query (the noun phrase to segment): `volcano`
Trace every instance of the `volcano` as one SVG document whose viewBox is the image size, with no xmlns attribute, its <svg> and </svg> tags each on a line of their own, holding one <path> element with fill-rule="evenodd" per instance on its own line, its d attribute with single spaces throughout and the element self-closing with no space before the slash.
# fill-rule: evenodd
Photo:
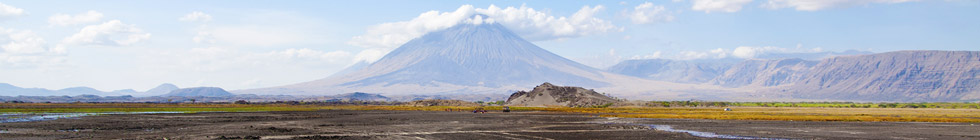
<svg viewBox="0 0 980 140">
<path fill-rule="evenodd" d="M 354 92 L 369 92 L 393 94 L 492 93 L 504 94 L 517 89 L 522 89 L 546 82 L 595 88 L 609 86 L 609 82 L 604 81 L 609 73 L 572 61 L 543 49 L 527 41 L 498 23 L 485 23 L 483 24 L 461 24 L 442 30 L 428 33 L 404 44 L 377 61 L 354 71 L 332 76 L 314 81 L 285 86 L 241 91 L 245 93 L 266 94 L 334 94 Z"/>
<path fill-rule="evenodd" d="M 355 92 L 378 93 L 386 96 L 399 95 L 459 95 L 489 97 L 504 97 L 508 94 L 546 82 L 561 85 L 570 85 L 604 91 L 623 97 L 655 98 L 664 99 L 688 99 L 717 95 L 705 93 L 720 91 L 716 86 L 675 83 L 650 80 L 607 72 L 575 62 L 550 52 L 531 43 L 497 23 L 484 23 L 478 24 L 462 23 L 449 28 L 428 33 L 404 44 L 373 63 L 367 64 L 361 63 L 339 73 L 322 79 L 301 83 L 276 87 L 234 91 L 239 94 L 330 95 Z"/>
<path fill-rule="evenodd" d="M 343 82 L 337 84 L 341 86 L 361 86 L 380 85 L 389 86 L 399 84 L 416 84 L 422 86 L 435 86 L 441 83 L 448 83 L 457 85 L 470 86 L 498 87 L 512 85 L 534 85 L 547 81 L 553 81 L 567 84 L 595 86 L 604 86 L 608 84 L 588 78 L 599 76 L 599 70 L 580 64 L 557 55 L 536 46 L 520 37 L 498 24 L 462 24 L 444 30 L 430 33 L 408 42 L 362 70 L 339 77 L 315 81 L 309 84 L 326 83 L 333 81 Z"/>
</svg>

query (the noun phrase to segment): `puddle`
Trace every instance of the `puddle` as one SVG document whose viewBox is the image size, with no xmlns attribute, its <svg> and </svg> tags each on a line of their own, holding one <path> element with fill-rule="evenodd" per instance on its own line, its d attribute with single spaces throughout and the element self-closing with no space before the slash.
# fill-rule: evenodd
<svg viewBox="0 0 980 140">
<path fill-rule="evenodd" d="M 661 131 L 673 132 L 682 133 L 687 133 L 694 136 L 698 137 L 713 138 L 734 139 L 752 139 L 773 140 L 786 140 L 788 139 L 769 138 L 755 137 L 745 136 L 727 135 L 723 135 L 710 132 L 704 132 L 688 130 L 674 129 L 669 125 L 655 125 L 643 124 L 641 125 L 646 125 L 653 129 Z"/>
<path fill-rule="evenodd" d="M 39 121 L 43 121 L 60 119 L 73 118 L 88 116 L 100 115 L 113 114 L 146 114 L 169 113 L 185 113 L 183 112 L 103 112 L 99 113 L 14 113 L 0 114 L 0 123 L 22 122 Z"/>
<path fill-rule="evenodd" d="M 728 135 L 718 134 L 710 132 L 705 132 L 689 130 L 676 129 L 669 125 L 645 124 L 636 123 L 631 119 L 622 119 L 614 117 L 606 118 L 608 120 L 602 120 L 595 123 L 616 124 L 621 124 L 634 125 L 647 126 L 651 129 L 661 131 L 671 132 L 678 133 L 686 133 L 696 137 L 709 138 L 734 139 L 749 139 L 770 140 L 788 140 L 790 139 L 774 138 L 756 137 L 748 136 Z"/>
</svg>

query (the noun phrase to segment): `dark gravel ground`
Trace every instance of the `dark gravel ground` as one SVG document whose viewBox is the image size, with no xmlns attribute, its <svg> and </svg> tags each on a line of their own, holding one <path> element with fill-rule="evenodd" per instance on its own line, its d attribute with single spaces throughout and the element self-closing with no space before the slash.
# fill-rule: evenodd
<svg viewBox="0 0 980 140">
<path fill-rule="evenodd" d="M 646 125 L 671 125 L 674 129 L 696 131 L 727 135 L 764 138 L 813 139 L 980 139 L 980 126 L 967 123 L 914 123 L 892 122 L 807 122 L 662 119 L 600 118 L 582 114 L 539 112 L 524 112 L 475 114 L 466 112 L 386 111 L 366 111 L 324 110 L 304 112 L 223 112 L 176 114 L 126 114 L 104 115 L 46 121 L 0 123 L 0 139 L 200 139 L 715 139 L 695 136 L 688 133 L 653 130 Z"/>
</svg>

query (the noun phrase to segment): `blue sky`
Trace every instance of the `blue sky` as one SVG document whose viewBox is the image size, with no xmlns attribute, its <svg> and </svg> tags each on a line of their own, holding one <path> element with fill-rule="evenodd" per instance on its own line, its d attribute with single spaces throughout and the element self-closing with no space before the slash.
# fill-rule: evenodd
<svg viewBox="0 0 980 140">
<path fill-rule="evenodd" d="M 560 55 L 597 68 L 603 68 L 623 60 L 646 58 L 690 59 L 750 58 L 759 53 L 793 53 L 856 50 L 878 52 L 905 50 L 980 50 L 980 0 L 795 0 L 664 0 L 642 1 L 221 1 L 60 1 L 27 0 L 23 1 L 0 1 L 0 82 L 18 86 L 56 89 L 86 85 L 101 90 L 132 89 L 145 90 L 162 83 L 173 83 L 181 87 L 216 86 L 228 89 L 243 89 L 284 85 L 323 78 L 356 62 L 375 60 L 401 43 L 430 31 L 442 29 L 469 20 L 472 14 L 490 15 L 485 21 L 503 24 L 541 47 Z"/>
</svg>

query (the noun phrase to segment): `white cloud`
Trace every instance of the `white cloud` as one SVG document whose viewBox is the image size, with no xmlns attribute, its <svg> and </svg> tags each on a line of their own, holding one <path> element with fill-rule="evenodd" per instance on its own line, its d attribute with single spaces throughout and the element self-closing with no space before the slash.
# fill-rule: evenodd
<svg viewBox="0 0 980 140">
<path fill-rule="evenodd" d="M 633 9 L 632 13 L 630 13 L 629 17 L 634 24 L 644 24 L 656 22 L 666 22 L 673 21 L 674 17 L 671 12 L 667 10 L 664 6 L 660 5 L 655 5 L 649 2 L 647 2 L 637 6 Z"/>
<path fill-rule="evenodd" d="M 703 11 L 707 13 L 714 11 L 729 12 L 729 13 L 734 12 L 740 11 L 744 5 L 749 3 L 753 0 L 692 0 L 693 3 L 692 10 L 699 11 Z"/>
<path fill-rule="evenodd" d="M 663 55 L 662 51 L 656 51 L 651 54 L 645 55 L 635 55 L 630 58 L 631 59 L 653 59 L 662 58 L 663 56 Z"/>
<path fill-rule="evenodd" d="M 48 51 L 45 45 L 45 41 L 34 33 L 35 32 L 25 30 L 21 31 L 16 31 L 12 29 L 5 29 L 7 30 L 0 29 L 0 41 L 4 42 L 0 47 L 3 51 L 3 53 L 18 54 L 33 54 L 42 53 Z"/>
<path fill-rule="evenodd" d="M 347 43 L 352 45 L 366 47 L 383 47 L 387 48 L 396 47 L 412 39 L 422 35 L 425 33 L 450 27 L 457 24 L 475 13 L 473 6 L 469 5 L 460 6 L 455 12 L 447 12 L 431 11 L 420 14 L 420 15 L 412 20 L 388 23 L 384 23 L 370 27 L 366 34 L 354 37 Z"/>
<path fill-rule="evenodd" d="M 194 42 L 199 43 L 205 43 L 212 44 L 216 42 L 213 36 L 210 32 L 206 31 L 198 31 L 198 32 L 193 39 Z"/>
<path fill-rule="evenodd" d="M 203 48 L 194 48 L 182 53 L 164 54 L 167 57 L 177 57 L 172 59 L 177 61 L 176 68 L 194 68 L 193 71 L 208 72 L 239 69 L 249 69 L 275 67 L 284 67 L 284 65 L 300 65 L 314 67 L 320 66 L 326 64 L 346 64 L 351 57 L 351 53 L 344 51 L 333 51 L 327 52 L 315 50 L 307 48 L 292 48 L 279 51 L 261 52 L 255 52 L 241 51 L 236 49 L 223 47 L 207 47 Z"/>
<path fill-rule="evenodd" d="M 191 13 L 190 13 L 178 19 L 179 21 L 194 22 L 207 22 L 211 20 L 212 20 L 212 16 L 208 14 L 203 13 L 203 12 L 196 11 Z"/>
<path fill-rule="evenodd" d="M 209 28 L 206 23 L 212 20 L 212 16 L 208 14 L 202 12 L 196 11 L 177 19 L 180 21 L 191 22 L 202 22 L 197 29 L 197 33 L 192 40 L 196 43 L 200 43 L 213 44 L 217 42 L 213 34 L 214 30 Z"/>
<path fill-rule="evenodd" d="M 363 50 L 356 55 L 355 55 L 353 60 L 355 63 L 363 61 L 371 63 L 376 61 L 383 57 L 386 53 L 386 52 L 390 51 L 383 48 L 369 48 L 371 49 L 367 49 Z"/>
<path fill-rule="evenodd" d="M 796 48 L 793 49 L 787 48 L 768 46 L 763 47 L 741 46 L 737 47 L 732 53 L 733 56 L 740 58 L 755 58 L 758 56 L 766 54 L 790 53 L 811 53 L 826 52 L 822 48 L 818 47 L 809 49 L 803 48 L 802 44 L 798 44 Z"/>
<path fill-rule="evenodd" d="M 920 0 L 767 0 L 769 1 L 761 5 L 761 7 L 771 9 L 793 8 L 799 11 L 815 11 L 830 8 L 847 7 L 859 5 L 865 5 L 873 3 L 892 4 L 897 3 L 912 2 Z"/>
<path fill-rule="evenodd" d="M 296 29 L 271 26 L 247 25 L 225 25 L 203 30 L 198 32 L 194 39 L 198 43 L 212 42 L 210 43 L 221 42 L 239 46 L 247 45 L 268 46 L 275 46 L 279 45 L 300 43 L 307 41 L 316 40 L 317 36 L 304 34 Z"/>
<path fill-rule="evenodd" d="M 677 59 L 684 60 L 699 59 L 703 59 L 707 57 L 709 55 L 705 52 L 687 51 L 682 51 L 678 53 L 680 54 Z"/>
<path fill-rule="evenodd" d="M 143 79 L 156 79 L 149 82 L 141 82 L 147 85 L 154 85 L 163 82 L 173 83 L 182 86 L 216 86 L 228 89 L 245 89 L 292 84 L 313 80 L 328 76 L 332 72 L 338 71 L 350 64 L 352 53 L 347 51 L 339 50 L 320 50 L 316 48 L 286 48 L 270 50 L 258 50 L 250 48 L 235 46 L 222 46 L 218 43 L 207 47 L 199 47 L 187 49 L 171 48 L 123 49 L 137 51 L 132 53 L 141 55 L 128 57 L 134 59 L 137 63 L 131 66 L 119 66 L 119 74 L 111 73 L 115 75 L 121 75 Z"/>
<path fill-rule="evenodd" d="M 63 43 L 74 45 L 94 45 L 117 46 L 125 46 L 140 42 L 148 39 L 151 34 L 145 33 L 140 29 L 133 25 L 125 24 L 118 20 L 113 20 L 97 25 L 90 25 L 83 28 L 77 33 L 64 39 Z"/>
<path fill-rule="evenodd" d="M 60 14 L 56 14 L 50 17 L 49 17 L 48 21 L 50 25 L 54 25 L 65 26 L 72 25 L 89 23 L 96 22 L 100 21 L 103 17 L 102 13 L 95 11 L 91 10 L 84 13 L 76 14 L 77 15 Z"/>
<path fill-rule="evenodd" d="M 451 12 L 430 11 L 423 13 L 411 20 L 387 23 L 371 26 L 364 35 L 354 36 L 347 44 L 368 48 L 370 52 L 361 52 L 358 56 L 365 60 L 376 60 L 392 49 L 410 40 L 429 32 L 448 28 L 461 23 L 471 23 L 475 20 L 483 20 L 477 23 L 498 23 L 510 29 L 517 34 L 531 41 L 537 41 L 570 38 L 616 31 L 622 31 L 622 28 L 615 26 L 609 21 L 594 17 L 596 13 L 603 10 L 604 6 L 583 6 L 580 10 L 568 17 L 556 16 L 524 6 L 503 8 L 492 5 L 485 9 L 481 8 L 475 8 L 471 5 L 464 5 Z M 476 14 L 487 15 L 486 19 L 481 16 L 471 19 Z M 375 58 L 366 58 L 369 56 L 375 56 Z M 381 55 L 377 55 L 379 50 Z"/>
<path fill-rule="evenodd" d="M 755 47 L 745 46 L 741 46 L 736 48 L 735 48 L 733 52 L 732 51 L 733 56 L 740 58 L 753 58 L 757 56 L 757 55 L 774 52 L 787 52 L 788 49 L 776 47 L 767 46 L 765 47 Z"/>
<path fill-rule="evenodd" d="M 707 51 L 683 51 L 679 52 L 679 55 L 675 56 L 675 59 L 685 60 L 702 59 L 717 59 L 726 58 L 728 57 L 728 53 L 725 49 L 719 48 Z"/>
<path fill-rule="evenodd" d="M 721 48 L 716 48 L 718 49 L 711 50 L 708 52 L 715 55 L 717 59 L 718 58 L 725 58 L 729 55 L 728 54 L 726 50 Z"/>
<path fill-rule="evenodd" d="M 50 65 L 58 65 L 64 62 L 65 60 L 63 56 L 66 54 L 66 49 L 62 46 L 53 47 L 53 48 L 48 47 L 45 40 L 31 31 L 27 30 L 17 30 L 0 28 L 0 67 L 30 67 Z"/>
<path fill-rule="evenodd" d="M 12 17 L 24 15 L 25 13 L 23 9 L 0 3 L 0 18 L 8 17 Z"/>
<path fill-rule="evenodd" d="M 341 60 L 349 58 L 352 55 L 348 52 L 344 51 L 340 51 L 324 52 L 310 49 L 306 48 L 298 49 L 291 48 L 286 50 L 281 51 L 277 51 L 268 53 L 268 56 L 284 58 L 289 60 L 300 59 L 312 60 L 317 61 L 333 63 L 340 62 Z"/>
<path fill-rule="evenodd" d="M 323 45 L 324 42 L 329 42 L 331 37 L 323 35 L 331 31 L 325 29 L 332 26 L 325 26 L 325 23 L 315 18 L 307 17 L 297 13 L 273 11 L 257 11 L 239 19 L 243 23 L 239 24 L 216 24 L 205 22 L 196 22 L 200 24 L 189 32 L 194 37 L 189 39 L 196 43 L 210 44 L 220 46 L 259 47 L 280 47 L 296 45 Z M 198 12 L 186 15 L 185 18 L 192 21 L 201 21 L 205 19 L 211 19 L 211 16 Z"/>
</svg>

